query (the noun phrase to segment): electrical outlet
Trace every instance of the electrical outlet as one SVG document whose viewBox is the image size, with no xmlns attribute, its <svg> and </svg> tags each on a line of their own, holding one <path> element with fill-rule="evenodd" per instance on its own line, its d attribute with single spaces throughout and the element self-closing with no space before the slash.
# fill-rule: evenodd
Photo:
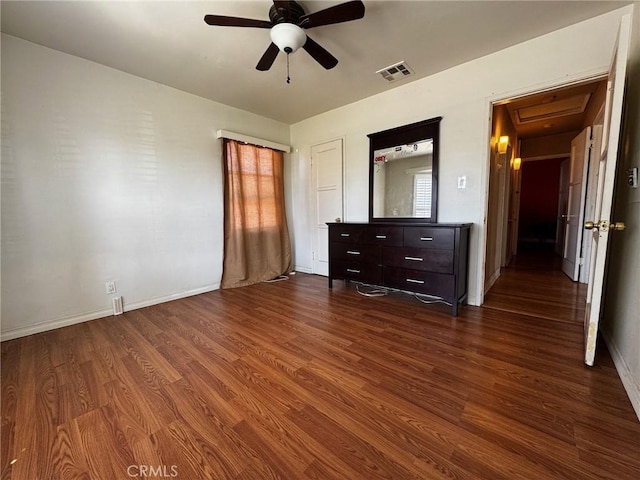
<svg viewBox="0 0 640 480">
<path fill-rule="evenodd" d="M 114 281 L 109 281 L 105 283 L 106 293 L 107 294 L 115 294 L 116 292 L 116 286 Z"/>
</svg>

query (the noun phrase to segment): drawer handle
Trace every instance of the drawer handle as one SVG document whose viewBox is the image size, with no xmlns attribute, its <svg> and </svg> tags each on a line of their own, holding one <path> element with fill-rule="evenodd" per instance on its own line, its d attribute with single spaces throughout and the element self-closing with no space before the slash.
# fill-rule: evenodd
<svg viewBox="0 0 640 480">
<path fill-rule="evenodd" d="M 404 256 L 405 260 L 416 261 L 423 261 L 423 258 L 416 257 Z"/>
<path fill-rule="evenodd" d="M 388 237 L 385 235 L 376 235 L 376 237 L 374 238 L 379 239 L 385 239 Z"/>
<path fill-rule="evenodd" d="M 421 280 L 419 280 L 407 278 L 406 281 L 406 282 L 411 283 L 420 284 L 424 284 L 425 282 Z"/>
<path fill-rule="evenodd" d="M 433 237 L 421 237 L 420 240 L 423 241 L 433 241 Z"/>
<path fill-rule="evenodd" d="M 346 251 L 347 254 L 354 255 L 359 255 L 362 254 L 358 251 Z"/>
<path fill-rule="evenodd" d="M 348 237 L 351 235 L 347 233 L 341 233 L 340 236 L 343 237 Z"/>
<path fill-rule="evenodd" d="M 359 274 L 360 272 L 360 270 L 352 269 L 348 269 L 350 268 L 346 269 L 346 271 L 350 273 L 354 273 Z"/>
</svg>

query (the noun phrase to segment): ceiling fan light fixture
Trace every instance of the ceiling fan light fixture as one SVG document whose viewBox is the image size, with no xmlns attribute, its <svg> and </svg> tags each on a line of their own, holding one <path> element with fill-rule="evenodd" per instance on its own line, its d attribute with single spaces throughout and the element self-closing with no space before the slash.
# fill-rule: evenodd
<svg viewBox="0 0 640 480">
<path fill-rule="evenodd" d="M 270 36 L 273 43 L 282 51 L 288 54 L 294 52 L 305 44 L 307 37 L 303 29 L 292 23 L 280 23 L 272 27 L 270 31 Z"/>
</svg>

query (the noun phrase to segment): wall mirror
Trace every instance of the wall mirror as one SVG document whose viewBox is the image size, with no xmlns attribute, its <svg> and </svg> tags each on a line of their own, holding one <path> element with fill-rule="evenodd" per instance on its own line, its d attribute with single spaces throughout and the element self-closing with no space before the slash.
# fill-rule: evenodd
<svg viewBox="0 0 640 480">
<path fill-rule="evenodd" d="M 437 219 L 437 191 L 439 136 L 439 125 L 442 116 L 431 119 L 367 135 L 370 139 L 369 210 L 369 222 L 426 222 L 435 223 Z"/>
</svg>

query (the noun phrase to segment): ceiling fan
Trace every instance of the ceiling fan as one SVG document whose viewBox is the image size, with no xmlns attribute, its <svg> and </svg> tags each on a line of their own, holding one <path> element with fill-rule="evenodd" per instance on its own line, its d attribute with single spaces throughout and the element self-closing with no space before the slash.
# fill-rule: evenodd
<svg viewBox="0 0 640 480">
<path fill-rule="evenodd" d="M 269 21 L 218 15 L 206 15 L 203 20 L 208 24 L 214 26 L 226 26 L 263 28 L 270 29 L 271 43 L 257 64 L 256 69 L 262 71 L 269 70 L 281 50 L 288 55 L 301 47 L 322 66 L 326 69 L 330 69 L 336 66 L 338 61 L 334 56 L 307 35 L 303 29 L 351 21 L 362 18 L 366 9 L 361 0 L 356 0 L 336 5 L 307 15 L 301 5 L 294 1 L 274 1 L 269 10 Z"/>
</svg>

